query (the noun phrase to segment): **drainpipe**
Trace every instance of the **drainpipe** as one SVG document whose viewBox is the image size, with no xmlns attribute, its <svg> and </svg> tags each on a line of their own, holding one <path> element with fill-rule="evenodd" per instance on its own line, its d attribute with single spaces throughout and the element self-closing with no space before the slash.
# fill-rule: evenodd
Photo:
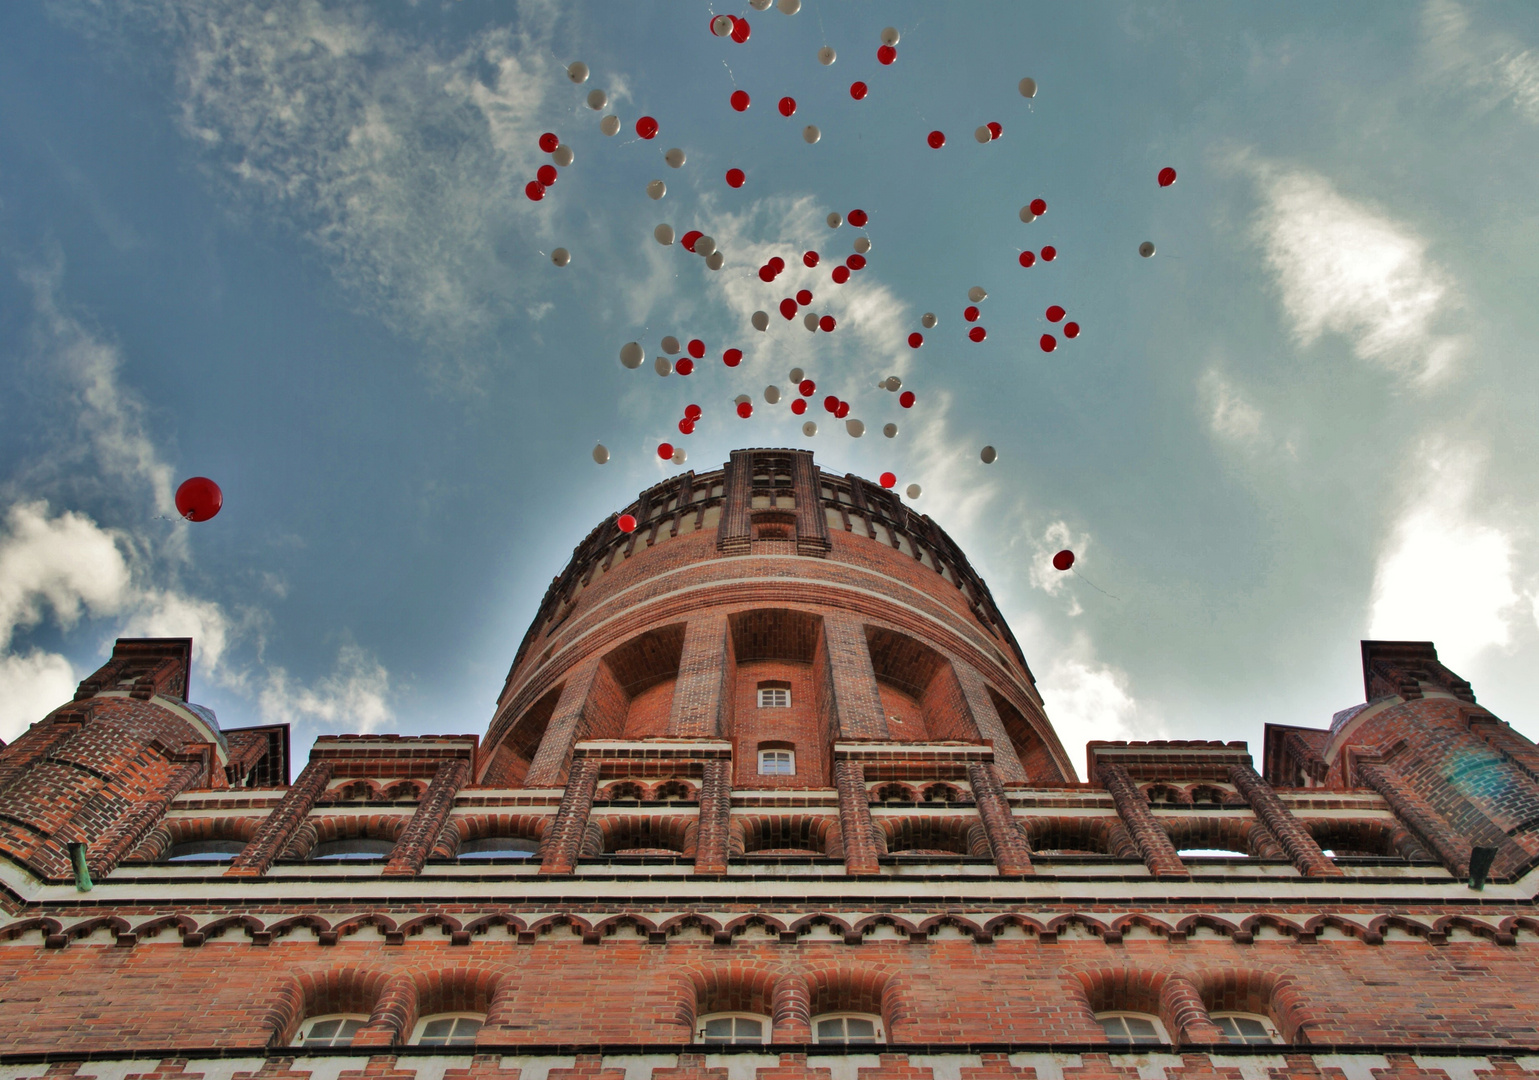
<svg viewBox="0 0 1539 1080">
<path fill-rule="evenodd" d="M 69 845 L 69 852 L 74 871 L 75 885 L 79 892 L 88 892 L 92 890 L 93 886 L 88 866 L 86 852 L 86 844 L 72 841 Z"/>
</svg>

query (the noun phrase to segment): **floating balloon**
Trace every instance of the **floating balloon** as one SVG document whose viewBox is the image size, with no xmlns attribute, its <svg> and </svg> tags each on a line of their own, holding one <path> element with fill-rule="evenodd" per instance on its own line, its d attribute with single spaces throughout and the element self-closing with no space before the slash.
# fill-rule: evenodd
<svg viewBox="0 0 1539 1080">
<path fill-rule="evenodd" d="M 893 392 L 900 390 L 902 386 L 902 382 L 901 378 L 895 375 L 890 375 L 880 384 L 887 390 Z"/>
<path fill-rule="evenodd" d="M 654 360 L 654 369 L 659 376 L 667 377 L 672 371 L 672 365 L 668 358 L 661 356 L 657 356 Z"/>
<path fill-rule="evenodd" d="M 600 123 L 600 130 L 603 135 L 611 137 L 615 135 L 619 132 L 621 125 L 618 116 L 611 114 L 603 118 Z"/>
<path fill-rule="evenodd" d="M 637 342 L 631 341 L 622 346 L 619 356 L 622 366 L 628 369 L 637 369 L 645 358 L 641 345 Z"/>
<path fill-rule="evenodd" d="M 1021 95 L 1029 99 L 1034 98 L 1037 92 L 1037 83 L 1035 79 L 1030 77 L 1026 77 L 1021 79 L 1018 85 L 1018 89 Z"/>
<path fill-rule="evenodd" d="M 975 306 L 969 306 L 964 309 L 963 316 L 966 322 L 976 322 L 980 315 L 979 309 Z"/>
<path fill-rule="evenodd" d="M 724 257 L 723 253 L 719 251 L 715 251 L 706 258 L 706 264 L 708 268 L 713 271 L 718 271 L 724 266 Z"/>
<path fill-rule="evenodd" d="M 659 444 L 657 450 L 658 456 L 662 459 L 666 460 L 672 457 L 674 448 L 671 443 L 664 442 Z"/>
<path fill-rule="evenodd" d="M 678 339 L 671 335 L 661 338 L 661 346 L 664 351 L 670 355 L 675 355 L 681 351 L 680 343 Z"/>
<path fill-rule="evenodd" d="M 814 421 L 809 420 L 803 423 L 802 430 L 805 437 L 812 437 L 816 436 L 818 430 L 817 425 Z"/>
<path fill-rule="evenodd" d="M 703 411 L 699 405 L 693 403 L 686 406 L 685 415 L 689 420 L 698 420 L 702 416 Z"/>
<path fill-rule="evenodd" d="M 564 267 L 569 264 L 571 257 L 570 252 L 566 248 L 558 247 L 553 250 L 551 254 L 551 261 L 558 267 Z"/>
<path fill-rule="evenodd" d="M 715 36 L 724 37 L 731 34 L 735 20 L 731 15 L 717 15 L 710 22 L 710 29 Z"/>
<path fill-rule="evenodd" d="M 745 43 L 749 38 L 751 34 L 751 28 L 746 18 L 738 18 L 730 35 L 733 41 L 740 44 Z"/>
<path fill-rule="evenodd" d="M 899 31 L 895 28 L 890 26 L 883 29 L 880 38 L 882 44 L 890 46 L 895 46 L 899 43 L 900 39 Z"/>
<path fill-rule="evenodd" d="M 803 137 L 805 142 L 809 144 L 815 144 L 821 139 L 821 133 L 818 127 L 814 125 L 807 125 L 803 131 Z"/>
<path fill-rule="evenodd" d="M 1066 313 L 1064 308 L 1055 304 L 1047 308 L 1045 312 L 1045 317 L 1051 322 L 1055 323 L 1061 321 L 1064 317 Z"/>
<path fill-rule="evenodd" d="M 1040 339 L 1039 343 L 1042 351 L 1049 353 L 1055 350 L 1057 346 L 1056 338 L 1050 334 L 1043 334 Z"/>
<path fill-rule="evenodd" d="M 749 0 L 750 6 L 756 10 L 763 11 L 768 9 L 774 0 Z"/>
<path fill-rule="evenodd" d="M 906 497 L 912 500 L 920 498 L 922 492 L 922 488 L 918 483 L 908 485 L 905 491 Z"/>
<path fill-rule="evenodd" d="M 797 312 L 797 306 L 795 300 L 791 298 L 786 298 L 781 301 L 779 309 L 783 317 L 787 320 L 793 319 Z"/>
<path fill-rule="evenodd" d="M 588 107 L 594 111 L 600 111 L 605 108 L 608 102 L 607 92 L 602 89 L 596 88 L 589 92 L 586 101 Z"/>
<path fill-rule="evenodd" d="M 637 121 L 636 128 L 637 135 L 644 140 L 650 140 L 658 134 L 659 128 L 658 122 L 650 116 L 643 116 Z"/>
<path fill-rule="evenodd" d="M 540 166 L 537 172 L 537 179 L 539 183 L 548 188 L 556 182 L 559 176 L 558 171 L 553 165 L 546 164 Z"/>
<path fill-rule="evenodd" d="M 939 323 L 936 315 L 932 313 L 925 313 L 921 318 L 921 325 L 927 329 L 932 329 Z"/>
<path fill-rule="evenodd" d="M 824 315 L 819 320 L 818 324 L 820 330 L 826 333 L 834 331 L 836 327 L 836 321 L 834 317 L 830 315 Z"/>
<path fill-rule="evenodd" d="M 885 66 L 890 65 L 895 62 L 897 54 L 896 49 L 889 45 L 881 45 L 877 51 L 877 58 L 880 64 Z"/>
<path fill-rule="evenodd" d="M 694 253 L 703 257 L 707 257 L 715 252 L 716 248 L 714 238 L 707 235 L 702 235 L 694 241 L 692 248 Z"/>
<path fill-rule="evenodd" d="M 886 489 L 894 487 L 897 481 L 895 474 L 888 472 L 883 472 L 879 478 L 880 486 Z"/>
<path fill-rule="evenodd" d="M 799 384 L 806 378 L 805 373 L 800 367 L 793 367 L 789 373 L 789 378 L 791 382 Z"/>
<path fill-rule="evenodd" d="M 1159 186 L 1164 187 L 1168 187 L 1174 184 L 1177 178 L 1177 173 L 1175 169 L 1167 166 L 1161 169 L 1158 174 L 1157 179 Z"/>
<path fill-rule="evenodd" d="M 834 268 L 831 276 L 833 281 L 837 284 L 844 284 L 849 280 L 851 272 L 847 266 L 841 265 Z"/>
<path fill-rule="evenodd" d="M 789 96 L 783 96 L 778 103 L 778 110 L 783 117 L 789 118 L 795 113 L 797 108 L 795 99 Z"/>
<path fill-rule="evenodd" d="M 831 229 L 838 229 L 843 223 L 843 216 L 837 212 L 832 212 L 827 215 L 826 222 Z"/>
<path fill-rule="evenodd" d="M 568 77 L 573 84 L 580 84 L 586 81 L 589 76 L 589 69 L 587 65 L 581 61 L 577 61 L 570 64 L 566 69 Z"/>
<path fill-rule="evenodd" d="M 740 394 L 734 398 L 734 405 L 738 405 L 747 402 L 751 402 L 751 398 L 750 395 L 744 394 Z"/>
<path fill-rule="evenodd" d="M 1022 252 L 1019 258 L 1019 262 L 1022 267 L 1029 267 L 1033 266 L 1036 260 L 1036 255 L 1031 251 L 1027 250 Z"/>
<path fill-rule="evenodd" d="M 741 350 L 734 348 L 730 348 L 725 351 L 723 355 L 723 361 L 726 367 L 735 367 L 739 365 L 743 358 L 743 354 Z M 764 321 L 767 327 L 767 314 Z M 760 312 L 755 315 L 764 314 L 765 313 Z"/>
<path fill-rule="evenodd" d="M 908 338 L 908 343 L 911 349 L 918 349 L 923 345 L 924 341 L 923 335 L 917 332 L 912 332 Z"/>
<path fill-rule="evenodd" d="M 850 87 L 850 94 L 853 99 L 859 101 L 864 99 L 868 95 L 869 89 L 866 83 L 862 81 L 854 81 Z"/>
<path fill-rule="evenodd" d="M 927 140 L 928 144 L 931 148 L 938 149 L 945 145 L 945 137 L 944 133 L 938 130 L 934 130 L 929 133 Z"/>
<path fill-rule="evenodd" d="M 854 240 L 853 247 L 856 253 L 864 255 L 871 250 L 872 244 L 869 238 L 864 236 L 859 236 Z"/>
<path fill-rule="evenodd" d="M 620 531 L 628 534 L 634 532 L 638 524 L 636 518 L 629 514 L 622 514 L 617 520 L 616 524 Z"/>
<path fill-rule="evenodd" d="M 852 271 L 857 271 L 862 269 L 866 266 L 867 260 L 857 252 L 847 257 L 844 264 Z"/>
<path fill-rule="evenodd" d="M 1031 201 L 1028 205 L 1030 212 L 1036 216 L 1040 216 L 1046 212 L 1047 206 L 1045 200 L 1038 198 Z"/>
<path fill-rule="evenodd" d="M 525 188 L 525 195 L 532 201 L 539 201 L 544 198 L 546 190 L 544 185 L 537 181 L 530 181 Z"/>
<path fill-rule="evenodd" d="M 179 485 L 175 495 L 175 505 L 182 517 L 193 522 L 207 521 L 217 515 L 222 507 L 223 497 L 220 487 L 209 478 L 199 476 L 190 478 Z"/>
<path fill-rule="evenodd" d="M 739 89 L 734 91 L 730 96 L 729 102 L 733 110 L 740 112 L 746 111 L 749 107 L 751 102 L 750 97 L 747 92 Z"/>
<path fill-rule="evenodd" d="M 757 330 L 762 332 L 766 331 L 769 323 L 769 316 L 767 312 L 759 310 L 754 312 L 751 318 L 751 324 Z"/>
<path fill-rule="evenodd" d="M 990 122 L 986 125 L 989 130 L 992 139 L 998 139 L 1002 137 L 1003 130 L 1001 124 L 997 122 Z"/>
<path fill-rule="evenodd" d="M 814 297 L 812 292 L 807 289 L 802 289 L 797 292 L 795 298 L 798 304 L 802 306 L 807 306 L 813 301 Z"/>
<path fill-rule="evenodd" d="M 884 436 L 890 439 L 896 437 L 899 432 L 898 426 L 894 423 L 890 422 L 884 425 L 883 430 Z"/>
<path fill-rule="evenodd" d="M 830 395 L 825 397 L 823 404 L 827 412 L 836 413 L 840 403 L 836 396 Z"/>
<path fill-rule="evenodd" d="M 694 252 L 696 243 L 704 234 L 698 230 L 689 230 L 680 239 L 681 246 L 692 253 Z"/>
<path fill-rule="evenodd" d="M 846 428 L 847 432 L 851 437 L 858 438 L 862 437 L 865 432 L 865 426 L 862 420 L 854 418 L 846 420 Z"/>
<path fill-rule="evenodd" d="M 737 414 L 740 418 L 747 418 L 751 417 L 753 410 L 752 402 L 745 401 L 738 403 L 736 408 Z"/>
<path fill-rule="evenodd" d="M 703 358 L 706 350 L 705 343 L 700 339 L 691 339 L 687 346 L 687 351 L 690 356 L 696 359 Z"/>
<path fill-rule="evenodd" d="M 991 445 L 985 445 L 980 452 L 980 459 L 985 464 L 993 464 L 997 459 L 997 450 Z"/>
<path fill-rule="evenodd" d="M 790 407 L 793 414 L 800 415 L 805 413 L 807 406 L 805 399 L 801 398 L 797 398 L 792 400 Z"/>
<path fill-rule="evenodd" d="M 768 283 L 772 282 L 776 275 L 772 267 L 767 264 L 759 268 L 758 275 L 763 282 Z"/>
<path fill-rule="evenodd" d="M 683 446 L 676 446 L 671 459 L 672 463 L 676 465 L 683 465 L 687 460 L 687 452 Z"/>
<path fill-rule="evenodd" d="M 560 141 L 558 136 L 550 132 L 546 132 L 540 136 L 538 143 L 541 150 L 546 153 L 553 153 L 560 146 Z"/>
<path fill-rule="evenodd" d="M 984 341 L 987 335 L 986 329 L 980 325 L 973 327 L 969 332 L 968 336 L 973 342 L 978 343 Z"/>
<path fill-rule="evenodd" d="M 770 259 L 768 263 L 777 275 L 785 269 L 786 265 L 785 260 L 779 256 L 775 256 Z"/>
<path fill-rule="evenodd" d="M 804 397 L 810 397 L 815 393 L 816 385 L 814 381 L 810 379 L 802 379 L 798 381 L 797 389 L 800 395 Z"/>
<path fill-rule="evenodd" d="M 899 402 L 900 406 L 905 409 L 912 408 L 916 400 L 916 395 L 911 391 L 905 391 L 900 395 Z"/>
<path fill-rule="evenodd" d="M 806 329 L 811 332 L 815 332 L 819 326 L 819 318 L 816 313 L 808 312 L 803 319 L 803 324 Z"/>
<path fill-rule="evenodd" d="M 993 138 L 991 131 L 986 125 L 975 128 L 975 141 L 981 144 L 989 143 Z"/>
<path fill-rule="evenodd" d="M 676 169 L 681 167 L 686 161 L 686 156 L 684 151 L 680 148 L 674 147 L 665 152 L 664 159 L 665 163 L 671 167 Z"/>
<path fill-rule="evenodd" d="M 554 164 L 562 168 L 570 166 L 574 160 L 574 153 L 570 147 L 563 144 L 558 146 L 552 155 Z"/>
<path fill-rule="evenodd" d="M 660 179 L 654 179 L 647 184 L 646 191 L 649 197 L 654 201 L 662 199 L 666 194 L 667 189 L 664 181 Z"/>
<path fill-rule="evenodd" d="M 592 457 L 595 463 L 599 465 L 604 465 L 610 460 L 610 451 L 602 444 L 600 443 L 595 445 L 592 451 Z"/>
<path fill-rule="evenodd" d="M 688 435 L 693 434 L 695 427 L 695 422 L 687 417 L 679 420 L 678 427 L 681 434 Z"/>
<path fill-rule="evenodd" d="M 764 398 L 766 402 L 771 405 L 777 404 L 781 397 L 781 391 L 778 386 L 772 385 L 766 387 L 764 391 Z"/>
<path fill-rule="evenodd" d="M 1040 254 L 1042 259 L 1049 262 L 1055 260 L 1057 252 L 1055 247 L 1049 245 L 1042 248 Z"/>
<path fill-rule="evenodd" d="M 844 419 L 850 411 L 850 407 L 849 403 L 841 400 L 837 408 L 834 413 L 835 417 L 839 419 Z"/>
<path fill-rule="evenodd" d="M 831 46 L 825 46 L 819 49 L 817 56 L 821 65 L 826 66 L 832 65 L 837 60 L 837 53 Z"/>
<path fill-rule="evenodd" d="M 1080 325 L 1076 322 L 1071 321 L 1065 324 L 1063 330 L 1065 338 L 1073 339 L 1080 335 Z"/>
<path fill-rule="evenodd" d="M 820 257 L 818 253 L 814 251 L 808 251 L 804 253 L 802 261 L 806 267 L 811 268 L 816 267 L 820 261 Z"/>
<path fill-rule="evenodd" d="M 1029 205 L 1022 207 L 1019 212 L 1019 218 L 1024 223 L 1031 223 L 1036 219 L 1036 215 L 1031 210 Z"/>
<path fill-rule="evenodd" d="M 1144 241 L 1139 246 L 1138 251 L 1141 256 L 1145 258 L 1152 257 L 1156 252 L 1156 247 L 1152 241 Z"/>
<path fill-rule="evenodd" d="M 974 303 L 979 303 L 986 299 L 988 295 L 987 291 L 983 287 L 975 285 L 968 290 L 968 299 Z"/>
<path fill-rule="evenodd" d="M 674 238 L 674 231 L 670 224 L 660 224 L 654 230 L 654 237 L 658 243 L 664 246 L 672 245 Z"/>
<path fill-rule="evenodd" d="M 777 0 L 777 9 L 782 13 L 786 15 L 795 15 L 801 10 L 801 0 Z"/>
<path fill-rule="evenodd" d="M 734 189 L 741 188 L 744 184 L 747 176 L 741 168 L 732 168 L 727 171 L 725 175 L 725 179 L 728 185 Z"/>
<path fill-rule="evenodd" d="M 1058 551 L 1053 557 L 1052 564 L 1056 570 L 1063 571 L 1068 571 L 1073 565 L 1075 561 L 1075 555 L 1071 550 L 1066 549 Z"/>
<path fill-rule="evenodd" d="M 861 209 L 855 209 L 850 212 L 848 216 L 848 221 L 853 227 L 860 228 L 865 227 L 869 219 L 867 213 Z"/>
</svg>

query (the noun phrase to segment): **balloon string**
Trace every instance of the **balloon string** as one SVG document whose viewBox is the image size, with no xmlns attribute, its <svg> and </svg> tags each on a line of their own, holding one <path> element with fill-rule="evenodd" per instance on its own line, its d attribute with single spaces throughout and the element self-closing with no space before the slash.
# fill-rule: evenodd
<svg viewBox="0 0 1539 1080">
<path fill-rule="evenodd" d="M 729 73 L 729 78 L 732 82 L 735 89 L 737 88 L 735 77 L 732 72 L 730 66 L 725 60 L 722 60 L 723 65 Z"/>
<path fill-rule="evenodd" d="M 1082 581 L 1097 591 L 1108 597 L 1120 602 L 1120 598 L 1102 589 L 1086 578 L 1076 570 L 1070 570 Z"/>
</svg>

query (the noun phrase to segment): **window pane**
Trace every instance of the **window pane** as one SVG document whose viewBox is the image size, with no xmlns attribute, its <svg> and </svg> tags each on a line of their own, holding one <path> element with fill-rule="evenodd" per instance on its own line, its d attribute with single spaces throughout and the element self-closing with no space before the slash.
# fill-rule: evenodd
<svg viewBox="0 0 1539 1080">
<path fill-rule="evenodd" d="M 874 1042 L 876 1037 L 874 1024 L 871 1020 L 856 1018 L 847 1018 L 845 1022 L 847 1031 L 847 1040 L 851 1042 Z"/>
<path fill-rule="evenodd" d="M 731 1042 L 733 1023 L 731 1018 L 709 1019 L 704 1023 L 704 1042 Z"/>
<path fill-rule="evenodd" d="M 842 1018 L 818 1021 L 816 1037 L 818 1041 L 836 1042 L 842 1041 L 844 1033 L 844 1027 Z"/>
<path fill-rule="evenodd" d="M 1130 1041 L 1122 1017 L 1118 1016 L 1105 1016 L 1097 1018 L 1109 1040 L 1120 1042 Z"/>
<path fill-rule="evenodd" d="M 316 1022 L 310 1029 L 308 1040 L 315 1041 L 332 1038 L 344 1022 L 339 1019 Z"/>
<path fill-rule="evenodd" d="M 480 1019 L 465 1017 L 455 1019 L 453 1031 L 448 1041 L 448 1045 L 466 1045 L 473 1044 L 483 1023 Z"/>
<path fill-rule="evenodd" d="M 735 1018 L 735 1032 L 736 1040 L 740 1042 L 762 1042 L 762 1022 L 756 1019 L 744 1018 Z"/>
<path fill-rule="evenodd" d="M 1159 1037 L 1157 1031 L 1151 1020 L 1141 1017 L 1129 1016 L 1123 1018 L 1132 1042 L 1159 1042 Z"/>
<path fill-rule="evenodd" d="M 424 1025 L 422 1034 L 424 1041 L 428 1039 L 439 1039 L 446 1038 L 450 1035 L 454 1025 L 454 1018 L 441 1018 L 427 1021 Z"/>
</svg>

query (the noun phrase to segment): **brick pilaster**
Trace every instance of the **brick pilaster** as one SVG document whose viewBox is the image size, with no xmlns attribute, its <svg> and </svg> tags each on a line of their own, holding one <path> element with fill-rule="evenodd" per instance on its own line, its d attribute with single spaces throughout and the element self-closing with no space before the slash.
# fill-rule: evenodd
<svg viewBox="0 0 1539 1080">
<path fill-rule="evenodd" d="M 858 761 L 840 760 L 834 763 L 834 779 L 839 801 L 840 819 L 847 875 L 871 875 L 879 872 L 878 856 L 880 847 L 876 839 L 865 783 L 863 765 Z"/>
<path fill-rule="evenodd" d="M 826 615 L 823 621 L 822 650 L 823 669 L 818 675 L 826 684 L 830 720 L 835 722 L 835 737 L 842 739 L 888 739 L 890 735 L 863 627 L 858 620 L 842 615 Z"/>
<path fill-rule="evenodd" d="M 1262 822 L 1282 846 L 1301 873 L 1307 876 L 1343 876 L 1343 871 L 1325 856 L 1311 834 L 1285 806 L 1270 785 L 1250 765 L 1230 765 L 1228 772 L 1230 779 Z"/>
<path fill-rule="evenodd" d="M 1122 765 L 1103 763 L 1098 768 L 1098 780 L 1111 795 L 1118 814 L 1138 848 L 1152 875 L 1159 878 L 1189 877 L 1189 873 L 1163 828 L 1159 824 L 1142 795 Z"/>
<path fill-rule="evenodd" d="M 784 974 L 775 982 L 772 993 L 772 1042 L 806 1045 L 812 1043 L 810 991 L 805 977 L 794 973 Z"/>
<path fill-rule="evenodd" d="M 309 761 L 280 802 L 263 821 L 246 847 L 234 860 L 223 876 L 244 877 L 261 876 L 284 849 L 294 833 L 305 821 L 320 794 L 324 791 L 332 776 L 332 764 L 328 761 Z"/>
<path fill-rule="evenodd" d="M 1014 745 L 994 704 L 983 677 L 971 666 L 958 660 L 952 660 L 951 665 L 963 698 L 981 738 L 992 745 L 999 776 L 1005 784 L 1026 784 L 1028 780 Z"/>
<path fill-rule="evenodd" d="M 670 736 L 692 738 L 713 738 L 722 735 L 727 729 L 726 711 L 730 701 L 730 688 L 727 684 L 728 622 L 725 614 L 715 613 L 692 618 L 686 627 L 667 731 Z"/>
<path fill-rule="evenodd" d="M 695 874 L 724 875 L 727 871 L 730 831 L 732 762 L 728 759 L 711 759 L 703 763 L 703 773 L 699 796 L 699 822 L 697 836 Z"/>
<path fill-rule="evenodd" d="M 792 454 L 792 470 L 797 520 L 797 554 L 822 557 L 831 549 L 826 518 L 821 497 L 821 475 L 811 453 L 802 452 Z"/>
<path fill-rule="evenodd" d="M 1472 844 L 1452 830 L 1440 815 L 1405 782 L 1391 766 L 1381 763 L 1358 761 L 1355 770 L 1358 776 L 1386 800 L 1393 812 L 1444 865 L 1455 878 L 1468 877 Z"/>
<path fill-rule="evenodd" d="M 546 730 L 525 777 L 525 786 L 535 788 L 559 786 L 563 775 L 567 770 L 576 741 L 580 738 L 588 720 L 586 714 L 602 661 L 600 657 L 592 657 L 574 670 L 564 685 L 555 709 L 547 724 Z"/>
<path fill-rule="evenodd" d="M 574 761 L 558 811 L 543 839 L 540 874 L 570 874 L 574 872 L 587 826 L 598 783 L 601 763 L 598 758 L 584 758 Z"/>
<path fill-rule="evenodd" d="M 753 451 L 749 450 L 732 451 L 724 470 L 722 510 L 718 526 L 717 549 L 725 554 L 748 554 L 751 550 L 751 525 L 750 510 L 753 464 Z"/>
<path fill-rule="evenodd" d="M 431 783 L 419 802 L 416 812 L 398 839 L 382 872 L 383 876 L 414 876 L 419 873 L 437 841 L 448 819 L 457 794 L 470 777 L 470 761 L 462 758 L 444 762 L 440 764 Z"/>
<path fill-rule="evenodd" d="M 1171 1038 L 1178 1043 L 1217 1044 L 1226 1041 L 1223 1032 L 1212 1020 L 1197 988 L 1187 977 L 1172 974 L 1165 980 L 1160 993 L 1160 1006 L 1163 1016 L 1169 1024 Z"/>
<path fill-rule="evenodd" d="M 184 762 L 169 778 L 158 796 L 146 801 L 116 821 L 98 841 L 89 845 L 88 865 L 91 876 L 98 880 L 107 876 L 142 840 L 164 817 L 174 799 L 205 776 L 208 770 L 207 759 Z"/>
<path fill-rule="evenodd" d="M 390 979 L 383 988 L 375 1004 L 368 1023 L 355 1034 L 350 1045 L 356 1047 L 372 1046 L 383 1047 L 396 1044 L 410 1034 L 410 1029 L 416 1022 L 416 995 L 415 986 L 410 975 L 400 974 Z"/>
<path fill-rule="evenodd" d="M 976 803 L 996 866 L 1001 876 L 1013 877 L 1033 874 L 1028 844 L 1022 831 L 1015 823 L 999 772 L 993 764 L 985 762 L 973 762 L 968 764 L 968 773 Z"/>
</svg>

